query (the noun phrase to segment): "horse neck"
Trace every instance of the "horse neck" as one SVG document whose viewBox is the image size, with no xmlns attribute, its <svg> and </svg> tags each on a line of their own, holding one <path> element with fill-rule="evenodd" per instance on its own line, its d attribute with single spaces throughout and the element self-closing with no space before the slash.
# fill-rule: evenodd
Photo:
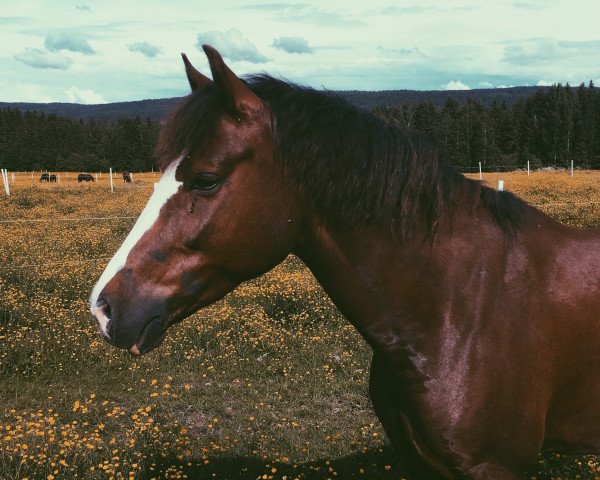
<svg viewBox="0 0 600 480">
<path fill-rule="evenodd" d="M 445 307 L 461 285 L 455 280 L 465 273 L 488 261 L 492 263 L 498 252 L 490 251 L 488 259 L 472 255 L 473 239 L 503 247 L 503 234 L 485 212 L 475 212 L 474 216 L 467 214 L 451 214 L 452 218 L 440 218 L 438 231 L 434 237 L 420 228 L 412 240 L 403 242 L 387 229 L 350 229 L 338 230 L 317 222 L 303 239 L 296 253 L 307 265 L 341 312 L 358 330 L 376 351 L 409 347 L 439 327 Z"/>
</svg>

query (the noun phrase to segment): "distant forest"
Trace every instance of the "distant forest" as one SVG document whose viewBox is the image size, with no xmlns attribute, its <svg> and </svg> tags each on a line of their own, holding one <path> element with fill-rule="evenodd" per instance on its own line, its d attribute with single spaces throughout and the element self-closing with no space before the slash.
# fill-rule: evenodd
<svg viewBox="0 0 600 480">
<path fill-rule="evenodd" d="M 504 102 L 493 102 L 488 108 L 472 98 L 461 104 L 452 98 L 448 99 L 442 107 L 435 107 L 431 102 L 411 103 L 393 107 L 376 107 L 373 111 L 382 118 L 399 126 L 411 128 L 422 132 L 435 141 L 445 152 L 450 161 L 461 169 L 475 171 L 480 161 L 484 169 L 512 169 L 525 166 L 529 160 L 531 168 L 539 168 L 547 166 L 566 167 L 573 161 L 575 168 L 600 168 L 600 91 L 591 80 L 588 86 L 582 84 L 578 87 L 558 85 L 541 90 L 526 98 L 520 98 L 510 107 Z"/>
<path fill-rule="evenodd" d="M 533 169 L 548 166 L 568 166 L 572 160 L 577 168 L 600 168 L 600 91 L 591 83 L 577 87 L 559 85 L 537 89 L 523 87 L 503 96 L 477 95 L 477 91 L 446 93 L 441 100 L 440 95 L 427 97 L 424 91 L 400 98 L 392 92 L 344 92 L 340 94 L 353 104 L 370 110 L 388 123 L 421 131 L 436 142 L 453 164 L 463 170 L 475 170 L 480 161 L 485 169 L 512 169 L 524 166 L 529 161 Z M 74 118 L 54 113 L 40 107 L 41 112 L 28 110 L 27 104 L 0 108 L 0 167 L 13 171 L 107 171 L 110 166 L 116 171 L 126 170 L 137 171 L 155 168 L 154 148 L 164 110 L 176 103 L 177 99 L 165 99 L 154 103 L 132 102 L 130 108 L 103 106 L 103 112 L 126 114 L 154 105 L 154 114 L 146 118 L 139 115 L 116 119 Z M 47 104 L 55 107 L 61 104 Z"/>
<path fill-rule="evenodd" d="M 123 118 L 114 122 L 90 120 L 75 120 L 55 115 L 36 112 L 22 112 L 17 109 L 2 109 L 0 113 L 0 165 L 10 171 L 68 171 L 107 172 L 111 166 L 114 171 L 149 171 L 156 166 L 154 150 L 160 127 L 158 122 L 149 120 L 143 121 L 139 118 Z"/>
</svg>

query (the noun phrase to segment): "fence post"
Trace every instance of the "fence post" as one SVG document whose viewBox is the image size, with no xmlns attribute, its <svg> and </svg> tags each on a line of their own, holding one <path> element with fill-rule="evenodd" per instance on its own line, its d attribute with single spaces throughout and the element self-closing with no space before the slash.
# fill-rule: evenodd
<svg viewBox="0 0 600 480">
<path fill-rule="evenodd" d="M 112 167 L 109 168 L 110 182 L 110 188 L 112 194 L 114 191 L 113 186 L 113 182 Z"/>
<path fill-rule="evenodd" d="M 6 194 L 8 196 L 10 196 L 9 182 L 8 178 L 8 174 L 6 169 L 1 169 L 2 176 Z"/>
<path fill-rule="evenodd" d="M 498 191 L 503 191 L 504 189 L 504 182 L 503 180 L 499 180 L 498 183 Z"/>
<path fill-rule="evenodd" d="M 530 162 L 528 159 L 527 164 L 527 174 L 529 177 L 530 173 Z"/>
<path fill-rule="evenodd" d="M 477 162 L 479 163 L 479 179 L 482 180 L 482 166 L 481 162 Z"/>
<path fill-rule="evenodd" d="M 574 163 L 572 159 L 571 162 L 571 169 L 570 167 L 571 172 L 571 176 L 575 175 L 574 174 L 574 166 L 573 162 Z"/>
</svg>

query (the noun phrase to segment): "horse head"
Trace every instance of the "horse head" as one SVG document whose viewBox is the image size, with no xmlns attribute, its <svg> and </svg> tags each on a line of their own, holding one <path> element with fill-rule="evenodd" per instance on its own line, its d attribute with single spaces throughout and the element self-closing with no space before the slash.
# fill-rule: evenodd
<svg viewBox="0 0 600 480">
<path fill-rule="evenodd" d="M 204 45 L 213 80 L 198 72 L 184 55 L 186 71 L 192 92 L 173 115 L 161 134 L 158 151 L 162 155 L 163 175 L 133 228 L 104 271 L 91 293 L 90 308 L 103 337 L 114 346 L 127 349 L 136 356 L 145 353 L 161 344 L 170 326 L 227 294 L 241 282 L 264 273 L 283 260 L 292 249 L 299 230 L 300 214 L 294 196 L 273 153 L 273 129 L 269 106 L 232 72 L 215 49 Z"/>
</svg>

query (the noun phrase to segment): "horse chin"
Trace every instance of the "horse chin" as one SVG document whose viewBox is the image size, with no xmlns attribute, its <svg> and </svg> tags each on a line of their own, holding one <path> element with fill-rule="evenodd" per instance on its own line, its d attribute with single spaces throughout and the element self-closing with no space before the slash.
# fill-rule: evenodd
<svg viewBox="0 0 600 480">
<path fill-rule="evenodd" d="M 160 317 L 155 317 L 148 322 L 135 342 L 129 349 L 129 353 L 134 356 L 140 356 L 145 354 L 161 345 L 166 336 L 167 330 L 164 320 Z"/>
</svg>

